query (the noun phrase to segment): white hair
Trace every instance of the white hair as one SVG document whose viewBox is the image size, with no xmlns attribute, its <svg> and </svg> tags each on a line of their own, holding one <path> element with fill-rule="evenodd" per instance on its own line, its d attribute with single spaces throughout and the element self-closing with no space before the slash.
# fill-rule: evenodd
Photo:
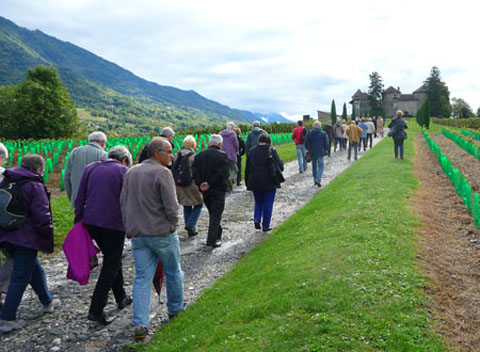
<svg viewBox="0 0 480 352">
<path fill-rule="evenodd" d="M 210 137 L 208 145 L 217 145 L 223 143 L 223 139 L 221 135 L 216 134 L 212 134 Z"/>
<path fill-rule="evenodd" d="M 132 158 L 131 154 L 128 149 L 124 146 L 119 145 L 117 146 L 112 147 L 108 153 L 108 158 L 116 160 L 121 162 L 124 158 L 127 158 L 127 164 L 129 167 L 132 163 Z"/>
<path fill-rule="evenodd" d="M 165 137 L 172 136 L 176 135 L 175 134 L 174 130 L 170 127 L 167 127 L 163 128 L 160 134 L 160 136 Z"/>
<path fill-rule="evenodd" d="M 0 143 L 0 157 L 3 157 L 5 161 L 6 160 L 8 159 L 9 154 L 7 149 L 3 143 Z"/>
<path fill-rule="evenodd" d="M 231 122 L 227 122 L 226 127 L 228 130 L 232 130 L 236 126 L 234 122 L 230 121 Z"/>
<path fill-rule="evenodd" d="M 260 127 L 260 125 L 261 125 L 259 121 L 255 120 L 257 121 L 253 121 L 252 125 L 254 126 L 252 127 Z"/>
<path fill-rule="evenodd" d="M 316 128 L 321 128 L 321 123 L 320 121 L 316 121 L 313 123 L 313 127 Z"/>
<path fill-rule="evenodd" d="M 106 134 L 100 131 L 96 131 L 89 134 L 88 139 L 89 142 L 106 142 L 107 140 Z"/>
</svg>

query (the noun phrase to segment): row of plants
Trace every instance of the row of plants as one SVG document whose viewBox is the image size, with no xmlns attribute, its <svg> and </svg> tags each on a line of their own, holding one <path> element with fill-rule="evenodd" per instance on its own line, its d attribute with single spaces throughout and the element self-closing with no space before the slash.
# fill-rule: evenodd
<svg viewBox="0 0 480 352">
<path fill-rule="evenodd" d="M 421 130 L 429 147 L 437 159 L 438 162 L 441 166 L 443 171 L 453 184 L 457 193 L 463 200 L 463 204 L 467 206 L 468 211 L 474 218 L 474 226 L 477 227 L 480 225 L 479 214 L 479 194 L 477 193 L 472 194 L 472 187 L 469 183 L 465 175 L 458 170 L 460 169 L 454 169 L 452 161 L 449 160 L 438 145 L 433 141 L 425 130 Z M 448 131 L 442 130 L 442 133 L 448 138 L 444 131 L 452 137 L 458 139 L 458 136 Z"/>
<path fill-rule="evenodd" d="M 447 138 L 453 141 L 460 147 L 464 150 L 469 153 L 473 156 L 478 159 L 480 159 L 480 149 L 476 144 L 466 140 L 460 135 L 454 132 L 448 130 L 442 129 L 442 134 Z"/>
<path fill-rule="evenodd" d="M 452 127 L 459 128 L 467 128 L 480 130 L 480 118 L 476 118 L 473 117 L 469 118 L 456 119 L 438 118 L 433 118 L 432 121 L 436 124 Z"/>
</svg>

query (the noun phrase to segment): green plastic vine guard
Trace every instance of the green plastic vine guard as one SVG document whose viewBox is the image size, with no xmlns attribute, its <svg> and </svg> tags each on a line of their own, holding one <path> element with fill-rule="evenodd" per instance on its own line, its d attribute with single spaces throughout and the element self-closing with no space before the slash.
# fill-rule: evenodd
<svg viewBox="0 0 480 352">
<path fill-rule="evenodd" d="M 474 195 L 474 225 L 475 227 L 479 227 L 480 226 L 480 222 L 479 205 L 479 195 L 480 194 L 476 193 Z"/>
</svg>

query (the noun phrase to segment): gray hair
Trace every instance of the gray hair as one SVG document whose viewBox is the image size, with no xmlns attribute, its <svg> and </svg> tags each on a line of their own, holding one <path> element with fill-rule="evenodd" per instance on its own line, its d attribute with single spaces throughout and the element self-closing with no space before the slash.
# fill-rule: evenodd
<svg viewBox="0 0 480 352">
<path fill-rule="evenodd" d="M 106 142 L 107 140 L 106 134 L 100 131 L 96 131 L 89 134 L 88 139 L 89 142 Z"/>
<path fill-rule="evenodd" d="M 231 122 L 227 122 L 226 127 L 229 130 L 231 130 L 235 128 L 236 126 L 234 122 L 230 121 Z"/>
<path fill-rule="evenodd" d="M 108 158 L 116 160 L 121 162 L 123 159 L 127 158 L 127 164 L 129 167 L 132 163 L 132 158 L 131 154 L 128 149 L 125 146 L 119 145 L 117 146 L 112 147 L 108 153 Z"/>
<path fill-rule="evenodd" d="M 404 114 L 402 110 L 398 110 L 396 113 L 396 117 L 398 117 L 402 118 Z"/>
<path fill-rule="evenodd" d="M 156 151 L 160 149 L 160 150 L 164 150 L 164 149 L 166 145 L 170 145 L 169 141 L 163 137 L 153 137 L 147 146 L 147 153 L 150 157 L 151 158 L 154 156 Z"/>
<path fill-rule="evenodd" d="M 321 122 L 320 121 L 316 121 L 313 123 L 313 127 L 315 128 L 319 128 L 320 130 L 321 126 Z"/>
<path fill-rule="evenodd" d="M 255 120 L 257 121 L 254 121 L 252 125 L 254 126 L 252 127 L 260 127 L 260 125 L 261 125 L 259 121 Z"/>
<path fill-rule="evenodd" d="M 38 169 L 41 169 L 45 167 L 45 160 L 41 155 L 37 154 L 27 154 L 22 157 L 21 165 L 20 166 L 33 172 L 37 172 Z"/>
<path fill-rule="evenodd" d="M 209 139 L 208 145 L 217 145 L 223 143 L 223 139 L 221 135 L 216 134 L 212 134 Z"/>
<path fill-rule="evenodd" d="M 0 143 L 0 157 L 3 157 L 5 161 L 6 160 L 8 159 L 9 154 L 7 149 L 3 143 Z"/>
<path fill-rule="evenodd" d="M 174 130 L 170 127 L 166 127 L 164 128 L 163 128 L 160 134 L 160 136 L 165 137 L 174 136 L 175 134 Z"/>
</svg>

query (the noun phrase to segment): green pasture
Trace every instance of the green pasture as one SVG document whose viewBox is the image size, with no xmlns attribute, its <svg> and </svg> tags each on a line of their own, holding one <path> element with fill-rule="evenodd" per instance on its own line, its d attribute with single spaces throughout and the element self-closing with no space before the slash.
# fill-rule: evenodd
<svg viewBox="0 0 480 352">
<path fill-rule="evenodd" d="M 162 326 L 148 345 L 137 344 L 132 347 L 139 351 L 409 351 L 448 351 L 441 337 L 436 333 L 428 309 L 430 302 L 423 289 L 428 284 L 416 263 L 418 219 L 409 208 L 408 198 L 413 195 L 419 184 L 412 171 L 413 138 L 418 128 L 412 125 L 405 146 L 405 160 L 395 160 L 393 156 L 393 141 L 388 137 L 317 194 L 313 200 L 292 216 L 210 288 L 191 306 L 171 322 Z"/>
</svg>

